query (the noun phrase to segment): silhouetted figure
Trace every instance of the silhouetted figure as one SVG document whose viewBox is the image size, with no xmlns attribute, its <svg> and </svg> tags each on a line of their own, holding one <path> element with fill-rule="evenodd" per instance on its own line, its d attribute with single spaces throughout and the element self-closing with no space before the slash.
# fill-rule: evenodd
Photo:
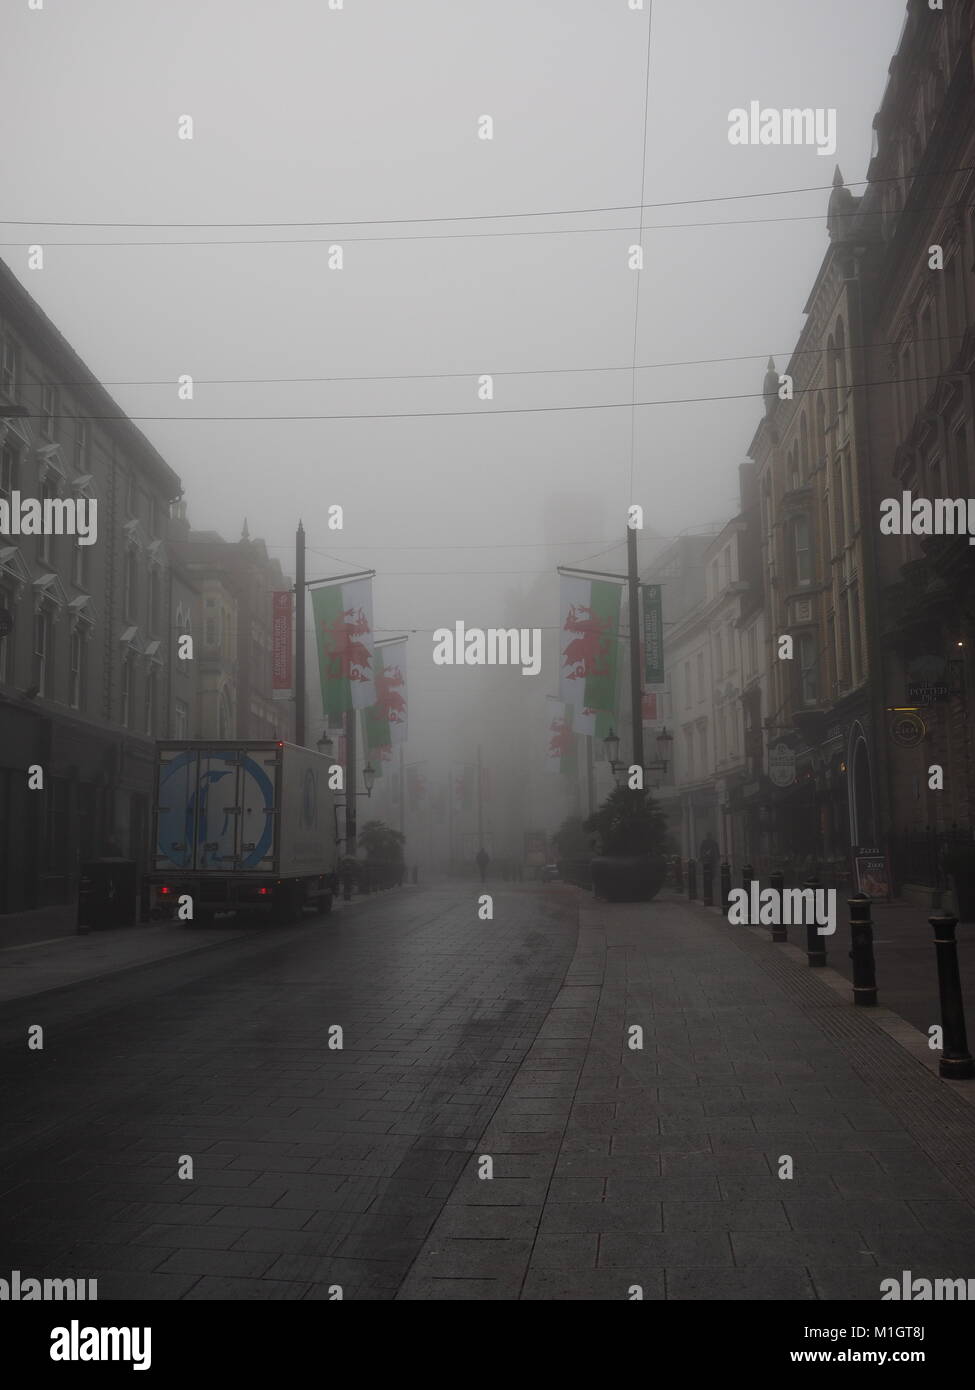
<svg viewBox="0 0 975 1390">
<path fill-rule="evenodd" d="M 703 863 L 710 863 L 713 868 L 716 865 L 720 856 L 720 847 L 710 834 L 701 843 L 699 854 L 700 861 Z"/>
<path fill-rule="evenodd" d="M 476 862 L 480 873 L 481 883 L 485 882 L 487 869 L 489 862 L 489 857 L 483 846 L 476 856 Z"/>
</svg>

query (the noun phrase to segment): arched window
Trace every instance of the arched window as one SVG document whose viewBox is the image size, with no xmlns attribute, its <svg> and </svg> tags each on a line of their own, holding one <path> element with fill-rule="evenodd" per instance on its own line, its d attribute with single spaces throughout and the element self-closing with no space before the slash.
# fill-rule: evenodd
<svg viewBox="0 0 975 1390">
<path fill-rule="evenodd" d="M 233 738 L 231 704 L 226 689 L 220 691 L 218 710 L 218 738 L 222 740 Z"/>
<path fill-rule="evenodd" d="M 845 335 L 843 319 L 841 318 L 837 321 L 836 332 L 836 383 L 838 394 L 837 408 L 841 410 L 845 402 L 848 382 L 845 349 Z"/>
<path fill-rule="evenodd" d="M 795 517 L 792 523 L 793 553 L 793 567 L 795 583 L 802 585 L 810 584 L 812 577 L 812 562 L 810 544 L 810 530 L 808 517 L 804 514 Z"/>
<path fill-rule="evenodd" d="M 823 392 L 819 391 L 816 396 L 815 433 L 816 465 L 821 466 L 825 458 L 826 452 L 826 406 Z"/>
<path fill-rule="evenodd" d="M 800 422 L 800 449 L 799 453 L 801 476 L 804 481 L 809 477 L 811 470 L 811 464 L 809 448 L 809 432 L 806 412 L 804 410 Z"/>
</svg>

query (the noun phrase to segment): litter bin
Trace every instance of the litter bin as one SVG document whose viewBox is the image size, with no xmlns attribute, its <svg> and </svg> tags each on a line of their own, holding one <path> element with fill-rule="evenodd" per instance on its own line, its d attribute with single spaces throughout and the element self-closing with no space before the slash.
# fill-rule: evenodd
<svg viewBox="0 0 975 1390">
<path fill-rule="evenodd" d="M 81 864 L 80 873 L 77 929 L 80 934 L 95 929 L 133 925 L 137 917 L 137 867 L 135 861 L 122 858 L 105 858 Z"/>
</svg>

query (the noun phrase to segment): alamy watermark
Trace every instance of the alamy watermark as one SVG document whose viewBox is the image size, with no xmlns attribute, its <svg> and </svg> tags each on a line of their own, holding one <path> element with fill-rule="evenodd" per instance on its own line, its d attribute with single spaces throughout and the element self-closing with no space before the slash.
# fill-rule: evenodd
<svg viewBox="0 0 975 1390">
<path fill-rule="evenodd" d="M 65 534 L 76 536 L 80 545 L 91 545 L 97 540 L 97 499 L 46 497 L 42 499 L 22 496 L 19 491 L 13 490 L 9 500 L 0 499 L 0 534 L 10 536 L 16 535 Z"/>
<path fill-rule="evenodd" d="M 465 626 L 463 620 L 457 620 L 453 628 L 437 628 L 433 634 L 433 662 L 438 665 L 521 665 L 523 675 L 537 675 L 541 666 L 541 629 L 493 628 L 484 629 Z"/>
<path fill-rule="evenodd" d="M 97 1301 L 97 1279 L 23 1278 L 19 1270 L 12 1270 L 9 1279 L 0 1278 L 0 1301 Z"/>
<path fill-rule="evenodd" d="M 900 498 L 884 498 L 880 504 L 880 532 L 884 535 L 968 535 L 970 545 L 975 545 L 975 498 L 914 498 L 910 491 L 903 491 Z"/>
<path fill-rule="evenodd" d="M 728 139 L 732 145 L 815 145 L 819 156 L 833 155 L 836 150 L 836 108 L 762 108 L 758 100 L 752 100 L 747 108 L 733 108 L 728 115 L 729 126 Z"/>
<path fill-rule="evenodd" d="M 836 930 L 836 890 L 819 888 L 789 889 L 780 891 L 772 888 L 761 889 L 753 879 L 748 890 L 740 887 L 729 891 L 727 921 L 732 925 L 770 925 L 779 926 L 816 924 L 819 935 L 833 935 Z"/>
<path fill-rule="evenodd" d="M 891 1277 L 880 1281 L 881 1301 L 975 1301 L 975 1278 L 936 1278 L 932 1280 L 927 1278 L 913 1278 L 910 1270 L 901 1271 L 900 1279 Z"/>
<path fill-rule="evenodd" d="M 69 1326 L 54 1327 L 51 1332 L 50 1359 L 54 1361 L 131 1361 L 135 1371 L 148 1370 L 151 1366 L 151 1327 L 107 1327 L 83 1326 L 73 1319 Z"/>
</svg>

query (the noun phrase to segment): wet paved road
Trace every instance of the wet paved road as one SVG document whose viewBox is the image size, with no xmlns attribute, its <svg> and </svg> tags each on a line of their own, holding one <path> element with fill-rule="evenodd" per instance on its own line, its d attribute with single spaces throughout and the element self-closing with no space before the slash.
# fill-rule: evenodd
<svg viewBox="0 0 975 1390">
<path fill-rule="evenodd" d="M 340 1284 L 345 1298 L 393 1298 L 559 991 L 577 942 L 576 908 L 558 891 L 495 889 L 495 921 L 478 921 L 474 884 L 401 891 L 359 903 L 343 914 L 4 1007 L 0 1033 L 0 1273 L 19 1268 L 24 1276 L 97 1278 L 99 1298 L 328 1298 L 330 1285 Z M 44 1027 L 43 1051 L 27 1047 L 28 1028 Z M 334 1026 L 343 1029 L 342 1049 L 329 1048 Z M 188 1157 L 193 1178 L 178 1176 Z"/>
</svg>

